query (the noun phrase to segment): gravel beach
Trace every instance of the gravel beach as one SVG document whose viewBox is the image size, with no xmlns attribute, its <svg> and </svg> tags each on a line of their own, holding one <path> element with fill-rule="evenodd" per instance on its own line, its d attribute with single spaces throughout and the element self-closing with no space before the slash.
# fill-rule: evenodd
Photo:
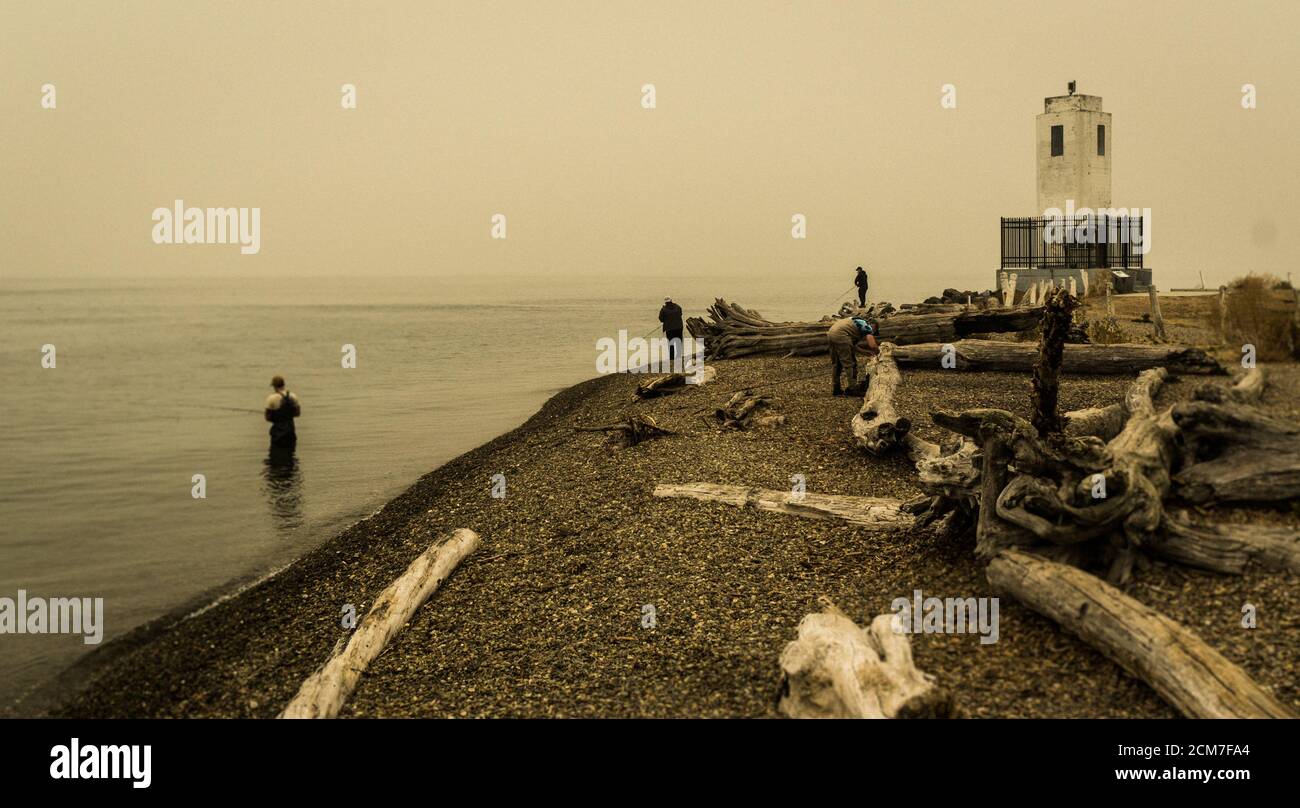
<svg viewBox="0 0 1300 808">
<path fill-rule="evenodd" d="M 940 598 L 993 596 L 972 554 L 973 538 L 942 540 L 928 529 L 891 534 L 715 504 L 652 498 L 655 483 L 716 482 L 789 489 L 792 475 L 804 474 L 808 491 L 907 498 L 920 492 L 905 458 L 872 458 L 851 446 L 848 424 L 860 401 L 832 396 L 825 357 L 717 361 L 717 381 L 656 400 L 632 403 L 636 375 L 599 377 L 559 393 L 525 424 L 423 477 L 377 514 L 340 534 L 278 574 L 191 618 L 160 620 L 98 650 L 65 676 L 51 714 L 65 716 L 273 717 L 346 634 L 339 615 L 349 603 L 360 613 L 441 531 L 468 526 L 484 539 L 368 670 L 344 709 L 343 716 L 510 717 L 776 717 L 779 653 L 823 593 L 861 623 L 917 589 Z M 951 689 L 966 715 L 984 717 L 1174 717 L 1153 691 L 1047 620 L 1003 598 L 999 642 L 981 646 L 978 635 L 915 635 L 916 664 Z M 1127 590 L 1131 595 L 1186 624 L 1290 706 L 1300 708 L 1300 582 L 1295 575 L 1257 571 L 1231 578 L 1153 562 Z M 908 370 L 896 403 L 931 441 L 944 434 L 926 416 L 932 410 L 987 406 L 1028 414 L 1028 375 Z M 789 420 L 780 428 L 720 434 L 709 414 L 737 389 L 758 385 Z M 630 412 L 647 413 L 676 434 L 615 452 L 599 433 L 577 432 L 572 426 L 609 423 Z M 1062 380 L 1063 410 L 1118 401 L 1128 377 L 1075 377 Z M 1287 364 L 1273 373 L 1264 404 L 1294 416 L 1300 373 Z M 1300 525 L 1294 510 L 1236 510 L 1218 517 Z M 1159 405 L 1187 396 L 1200 378 L 1167 385 Z M 508 481 L 505 499 L 491 497 L 491 476 L 500 472 Z M 1259 628 L 1240 627 L 1244 603 L 1257 607 Z M 656 626 L 642 628 L 643 606 L 654 606 Z"/>
</svg>

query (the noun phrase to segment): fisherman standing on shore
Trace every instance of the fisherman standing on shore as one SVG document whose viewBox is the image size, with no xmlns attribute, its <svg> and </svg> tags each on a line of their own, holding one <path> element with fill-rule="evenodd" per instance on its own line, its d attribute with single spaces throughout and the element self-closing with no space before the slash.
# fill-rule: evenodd
<svg viewBox="0 0 1300 808">
<path fill-rule="evenodd" d="M 869 283 L 868 276 L 863 267 L 859 266 L 856 270 L 856 275 L 854 283 L 857 289 L 859 299 L 860 307 L 865 307 L 865 302 Z"/>
<path fill-rule="evenodd" d="M 659 320 L 669 344 L 669 358 L 670 362 L 676 358 L 677 352 L 681 347 L 683 336 L 682 308 L 673 302 L 671 298 L 667 296 L 659 313 Z"/>
<path fill-rule="evenodd" d="M 840 380 L 841 370 L 847 365 L 850 371 L 848 388 L 852 388 L 857 382 L 857 353 L 861 351 L 868 355 L 875 355 L 879 353 L 875 335 L 875 327 L 865 320 L 858 318 L 844 318 L 834 322 L 828 330 L 828 340 L 833 362 L 833 396 L 843 396 Z"/>
<path fill-rule="evenodd" d="M 276 374 L 271 381 L 274 392 L 267 398 L 265 406 L 265 420 L 271 423 L 270 431 L 271 447 L 275 449 L 293 449 L 296 444 L 296 435 L 294 419 L 300 416 L 301 412 L 300 402 L 295 394 L 286 390 L 284 378 Z"/>
</svg>

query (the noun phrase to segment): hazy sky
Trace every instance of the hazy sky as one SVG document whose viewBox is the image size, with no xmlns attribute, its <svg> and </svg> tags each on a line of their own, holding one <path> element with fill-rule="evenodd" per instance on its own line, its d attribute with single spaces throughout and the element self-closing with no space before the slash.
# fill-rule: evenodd
<svg viewBox="0 0 1300 808">
<path fill-rule="evenodd" d="M 1035 215 L 1034 119 L 1045 96 L 1063 94 L 1070 78 L 1113 113 L 1113 204 L 1152 208 L 1152 265 L 1162 288 L 1195 284 L 1200 269 L 1211 285 L 1251 269 L 1285 275 L 1296 262 L 1288 244 L 1299 215 L 1299 2 L 882 3 L 524 2 L 483 3 L 47 2 L 0 0 L 0 273 L 17 276 L 450 275 L 457 272 L 676 275 L 717 270 L 788 273 L 856 266 L 932 279 L 931 286 L 989 287 L 998 261 L 998 216 Z M 193 205 L 262 208 L 262 252 L 245 257 L 236 246 L 158 246 L 151 241 L 151 212 L 180 198 Z M 490 216 L 508 216 L 508 239 L 490 239 Z M 808 216 L 808 239 L 789 237 L 794 212 Z M 358 86 L 358 109 L 340 108 L 342 84 Z M 1241 108 L 1241 85 L 1257 85 L 1258 109 Z M 57 110 L 41 109 L 41 86 L 56 85 Z M 957 86 L 957 109 L 940 108 L 941 86 Z M 655 84 L 657 109 L 641 108 L 641 86 Z"/>
</svg>

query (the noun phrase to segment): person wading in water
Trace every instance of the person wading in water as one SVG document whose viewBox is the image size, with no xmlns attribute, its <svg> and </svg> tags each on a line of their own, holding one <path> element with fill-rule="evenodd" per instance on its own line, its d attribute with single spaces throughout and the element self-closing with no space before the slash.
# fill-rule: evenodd
<svg viewBox="0 0 1300 808">
<path fill-rule="evenodd" d="M 296 435 L 294 419 L 300 416 L 301 412 L 300 402 L 295 394 L 285 389 L 285 380 L 277 374 L 272 380 L 271 384 L 275 391 L 266 399 L 264 419 L 272 424 L 269 431 L 272 449 L 293 449 L 296 444 Z"/>
</svg>

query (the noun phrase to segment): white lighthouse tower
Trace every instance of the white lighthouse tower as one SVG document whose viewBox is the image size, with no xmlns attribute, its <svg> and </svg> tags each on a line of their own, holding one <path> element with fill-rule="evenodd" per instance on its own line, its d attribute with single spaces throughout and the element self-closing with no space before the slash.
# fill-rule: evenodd
<svg viewBox="0 0 1300 808">
<path fill-rule="evenodd" d="M 1068 95 L 1044 98 L 1044 113 L 1036 117 L 1037 147 L 1037 215 L 1044 216 L 1051 207 L 1064 211 L 1071 199 L 1074 208 L 1105 209 L 1111 207 L 1111 160 L 1113 149 L 1110 113 L 1102 111 L 1102 98 L 1098 96 L 1075 94 L 1075 83 L 1070 81 Z"/>
<path fill-rule="evenodd" d="M 1147 225 L 1141 212 L 1112 208 L 1111 186 L 1113 145 L 1111 114 L 1102 110 L 1102 97 L 1077 94 L 1075 82 L 1069 81 L 1067 95 L 1045 97 L 1043 113 L 1036 115 L 1037 210 L 1035 215 L 1000 219 L 1001 260 L 998 272 L 998 286 L 1013 279 L 1017 292 L 1039 287 L 1044 282 L 1061 285 L 1072 282 L 1086 294 L 1091 279 L 1107 278 L 1118 291 L 1140 290 L 1151 283 L 1151 270 L 1142 260 L 1149 246 Z"/>
</svg>

